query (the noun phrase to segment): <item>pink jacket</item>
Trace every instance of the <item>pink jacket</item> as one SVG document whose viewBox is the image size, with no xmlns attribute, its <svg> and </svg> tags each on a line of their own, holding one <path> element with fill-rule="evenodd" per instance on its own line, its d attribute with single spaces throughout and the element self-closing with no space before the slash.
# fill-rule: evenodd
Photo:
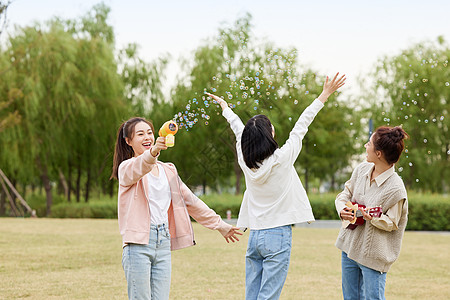
<svg viewBox="0 0 450 300">
<path fill-rule="evenodd" d="M 149 173 L 156 164 L 161 164 L 164 168 L 169 184 L 172 198 L 168 213 L 169 230 L 171 237 L 171 250 L 175 250 L 195 245 L 193 229 L 190 220 L 189 215 L 205 227 L 219 231 L 222 235 L 226 235 L 233 226 L 226 223 L 211 209 L 201 200 L 193 194 L 190 190 L 181 180 L 173 164 L 160 162 L 150 154 L 150 150 L 146 150 L 142 155 L 124 161 L 120 164 L 118 172 L 119 181 L 118 200 L 118 214 L 119 228 L 124 243 L 148 244 L 149 240 L 150 224 L 150 212 L 147 194 L 147 184 L 145 174 Z"/>
</svg>

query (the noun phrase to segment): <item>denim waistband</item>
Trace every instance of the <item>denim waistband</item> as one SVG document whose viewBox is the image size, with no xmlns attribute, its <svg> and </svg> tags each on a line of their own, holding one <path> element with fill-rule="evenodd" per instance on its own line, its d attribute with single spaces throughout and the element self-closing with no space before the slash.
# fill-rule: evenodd
<svg viewBox="0 0 450 300">
<path fill-rule="evenodd" d="M 157 231 L 162 230 L 168 230 L 168 225 L 164 223 L 162 224 L 151 224 L 150 229 L 157 230 Z"/>
</svg>

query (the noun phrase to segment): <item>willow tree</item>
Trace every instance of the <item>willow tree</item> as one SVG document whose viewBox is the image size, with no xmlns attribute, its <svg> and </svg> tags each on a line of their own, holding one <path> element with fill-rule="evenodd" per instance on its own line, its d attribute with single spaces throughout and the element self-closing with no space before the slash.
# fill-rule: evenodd
<svg viewBox="0 0 450 300">
<path fill-rule="evenodd" d="M 8 110 L 8 106 L 13 102 L 15 96 L 16 96 L 14 92 L 8 94 L 3 88 L 3 94 L 0 98 L 0 133 L 9 126 L 12 126 L 20 122 L 20 116 L 17 111 L 12 111 Z M 12 1 L 0 1 L 0 36 L 6 27 L 7 23 L 7 15 L 8 7 L 11 5 Z M 10 61 L 6 60 L 6 57 L 2 56 L 0 63 L 0 76 L 8 71 L 13 65 Z M 4 79 L 0 84 L 4 87 L 6 83 Z M 8 78 L 2 78 L 7 79 Z"/>
<path fill-rule="evenodd" d="M 443 38 L 438 38 L 437 42 L 426 42 L 416 45 L 404 50 L 398 55 L 386 57 L 379 61 L 374 75 L 379 97 L 375 100 L 372 117 L 375 121 L 376 126 L 387 124 L 392 126 L 401 125 L 410 136 L 405 153 L 398 164 L 398 170 L 409 188 L 439 192 L 448 191 L 449 186 L 448 179 L 450 175 L 450 120 L 448 116 L 450 109 L 450 70 L 448 66 L 450 57 L 450 48 Z"/>
<path fill-rule="evenodd" d="M 16 162 L 9 167 L 22 175 L 30 182 L 37 173 L 45 189 L 47 201 L 47 215 L 51 214 L 52 198 L 52 182 L 58 182 L 61 177 L 70 178 L 71 166 L 75 167 L 79 174 L 84 174 L 87 185 L 85 191 L 89 190 L 90 177 L 97 176 L 101 164 L 109 151 L 113 139 L 110 128 L 115 128 L 124 105 L 122 99 L 121 81 L 117 71 L 112 41 L 93 29 L 98 29 L 95 22 L 101 22 L 102 18 L 91 18 L 92 27 L 84 26 L 78 27 L 68 26 L 67 22 L 55 19 L 46 24 L 36 24 L 32 27 L 18 28 L 15 34 L 9 39 L 7 48 L 3 54 L 10 61 L 15 62 L 15 67 L 8 72 L 9 82 L 9 91 L 14 91 L 17 96 L 11 105 L 11 109 L 18 111 L 23 120 L 20 125 L 4 131 L 1 138 L 8 143 L 7 155 L 11 155 L 10 160 Z M 103 6 L 94 7 L 94 16 L 103 16 L 108 10 Z"/>
</svg>

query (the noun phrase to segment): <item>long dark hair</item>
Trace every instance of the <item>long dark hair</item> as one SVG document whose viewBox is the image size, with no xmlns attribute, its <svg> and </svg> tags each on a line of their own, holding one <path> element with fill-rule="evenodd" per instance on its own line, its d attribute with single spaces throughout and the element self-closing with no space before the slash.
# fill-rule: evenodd
<svg viewBox="0 0 450 300">
<path fill-rule="evenodd" d="M 394 127 L 382 126 L 377 128 L 374 134 L 373 138 L 373 142 L 375 150 L 381 151 L 385 159 L 388 164 L 394 164 L 399 160 L 400 156 L 403 151 L 404 147 L 404 139 L 408 138 L 408 134 L 399 126 Z"/>
<path fill-rule="evenodd" d="M 133 157 L 135 154 L 132 147 L 128 145 L 125 139 L 127 137 L 130 141 L 134 136 L 134 129 L 136 125 L 141 122 L 147 123 L 151 128 L 152 132 L 154 132 L 154 127 L 152 122 L 140 117 L 134 117 L 121 124 L 119 128 L 117 133 L 117 137 L 115 147 L 113 164 L 112 173 L 110 179 L 118 179 L 118 170 L 119 166 L 123 161 Z"/>
<path fill-rule="evenodd" d="M 241 146 L 244 160 L 247 166 L 248 167 L 258 169 L 261 162 L 268 157 L 273 154 L 278 147 L 278 145 L 272 134 L 272 124 L 266 115 L 257 115 L 248 120 L 243 131 L 241 139 Z"/>
</svg>

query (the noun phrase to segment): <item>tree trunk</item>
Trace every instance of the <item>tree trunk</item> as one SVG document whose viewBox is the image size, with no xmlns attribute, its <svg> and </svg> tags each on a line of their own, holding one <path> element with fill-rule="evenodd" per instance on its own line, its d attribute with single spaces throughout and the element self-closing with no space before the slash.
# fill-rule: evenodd
<svg viewBox="0 0 450 300">
<path fill-rule="evenodd" d="M 206 193 L 206 181 L 207 180 L 203 179 L 202 184 L 202 192 L 204 196 Z"/>
<path fill-rule="evenodd" d="M 48 175 L 48 171 L 46 165 L 41 163 L 41 161 L 39 157 L 37 159 L 37 164 L 41 174 L 41 179 L 45 190 L 46 196 L 47 207 L 46 208 L 46 215 L 47 217 L 51 215 L 51 210 L 53 199 L 52 200 L 51 184 L 50 179 Z"/>
<path fill-rule="evenodd" d="M 59 172 L 60 183 L 63 189 L 63 192 L 66 199 L 68 198 L 69 191 L 68 188 L 68 184 L 66 179 L 62 171 L 60 170 L 58 170 Z"/>
<path fill-rule="evenodd" d="M 336 189 L 335 185 L 336 183 L 335 178 L 335 174 L 334 172 L 331 176 L 331 187 L 332 191 L 335 191 Z"/>
<path fill-rule="evenodd" d="M 305 168 L 305 189 L 306 193 L 309 193 L 309 185 L 308 181 L 309 173 L 308 168 Z"/>
<path fill-rule="evenodd" d="M 85 202 L 87 203 L 89 199 L 89 194 L 91 179 L 91 170 L 92 169 L 88 168 L 87 173 L 87 178 L 85 188 Z"/>
<path fill-rule="evenodd" d="M 68 188 L 67 201 L 70 202 L 71 202 L 72 183 L 72 165 L 70 160 L 69 159 L 68 168 Z"/>
<path fill-rule="evenodd" d="M 241 179 L 242 173 L 239 165 L 236 158 L 234 165 L 234 169 L 236 177 L 236 189 L 235 193 L 236 195 L 240 195 L 241 185 Z"/>
<path fill-rule="evenodd" d="M 21 194 L 23 198 L 26 198 L 27 194 L 27 186 L 24 182 L 21 186 L 22 186 L 22 192 Z"/>
<path fill-rule="evenodd" d="M 5 216 L 6 212 L 6 208 L 5 204 L 6 204 L 5 202 L 6 194 L 3 190 L 3 188 L 0 193 L 0 216 Z"/>
<path fill-rule="evenodd" d="M 109 194 L 111 198 L 114 196 L 114 182 L 115 181 L 111 180 L 109 182 Z"/>
<path fill-rule="evenodd" d="M 81 165 L 79 165 L 77 171 L 78 171 L 77 175 L 76 184 L 76 202 L 79 203 L 80 201 L 80 189 L 81 173 Z"/>
</svg>

